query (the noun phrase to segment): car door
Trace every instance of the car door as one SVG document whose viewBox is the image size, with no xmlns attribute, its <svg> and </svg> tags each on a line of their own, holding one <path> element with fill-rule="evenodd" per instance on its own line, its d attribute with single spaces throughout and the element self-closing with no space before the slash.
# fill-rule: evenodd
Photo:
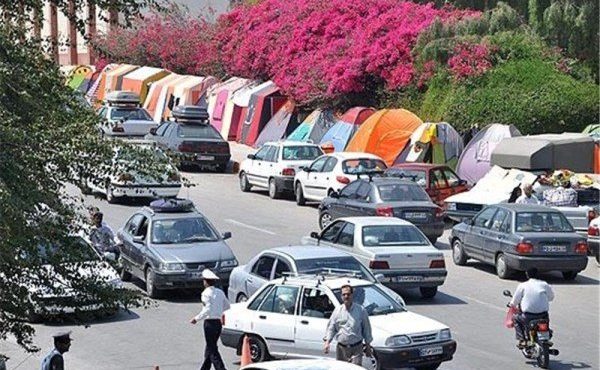
<svg viewBox="0 0 600 370">
<path fill-rule="evenodd" d="M 366 216 L 371 214 L 371 198 L 372 187 L 371 183 L 363 180 L 359 180 L 360 185 L 356 192 L 354 196 L 347 199 L 345 216 L 341 216 L 343 217 Z"/>
<path fill-rule="evenodd" d="M 333 220 L 341 217 L 351 216 L 350 211 L 348 208 L 350 202 L 358 196 L 357 192 L 360 187 L 362 183 L 362 180 L 357 180 L 352 182 L 343 188 L 339 194 L 339 197 L 330 203 L 329 211 Z"/>
<path fill-rule="evenodd" d="M 322 156 L 313 162 L 308 169 L 307 175 L 304 182 L 303 180 L 305 198 L 312 200 L 321 200 L 320 194 L 327 190 L 326 185 L 319 183 L 319 178 L 324 166 L 327 161 L 329 157 L 327 156 Z"/>
<path fill-rule="evenodd" d="M 448 196 L 460 193 L 468 190 L 466 182 L 461 180 L 456 173 L 449 168 L 444 168 L 443 171 L 447 181 L 450 190 Z"/>
<path fill-rule="evenodd" d="M 495 257 L 497 252 L 503 249 L 503 244 L 508 241 L 507 231 L 510 231 L 511 223 L 511 212 L 502 208 L 498 208 L 498 209 L 491 221 L 488 236 L 482 246 L 482 256 L 485 261 L 491 263 L 495 263 Z"/>
<path fill-rule="evenodd" d="M 271 290 L 262 302 L 258 310 L 252 313 L 253 330 L 264 338 L 267 343 L 269 352 L 284 355 L 295 352 L 295 316 L 300 287 L 286 284 L 277 286 Z"/>
<path fill-rule="evenodd" d="M 183 140 L 177 137 L 177 123 L 170 122 L 164 133 L 161 137 L 161 142 L 160 146 L 167 151 L 177 152 L 179 149 L 179 145 L 181 142 Z"/>
<path fill-rule="evenodd" d="M 328 321 L 335 307 L 330 296 L 324 290 L 316 288 L 304 288 L 302 292 L 298 312 L 295 318 L 295 347 L 298 354 L 310 356 L 322 356 L 335 357 L 335 350 L 331 350 L 328 355 L 323 355 L 323 339 L 326 333 Z M 331 348 L 335 348 L 336 344 L 332 344 Z"/>
<path fill-rule="evenodd" d="M 169 128 L 170 124 L 169 122 L 163 122 L 156 130 L 155 134 L 151 136 L 154 142 L 155 141 L 157 145 L 158 146 L 164 149 L 165 147 L 165 140 L 164 135 L 167 129 Z"/>
<path fill-rule="evenodd" d="M 268 145 L 265 145 L 258 150 L 254 155 L 254 157 L 251 161 L 250 164 L 246 170 L 249 183 L 260 186 L 265 186 L 266 181 L 264 179 L 264 171 L 263 169 L 266 157 L 268 152 L 272 146 Z"/>
<path fill-rule="evenodd" d="M 473 218 L 473 224 L 468 226 L 464 243 L 465 249 L 470 257 L 483 260 L 483 244 L 487 241 L 490 223 L 497 209 L 495 206 L 488 206 Z"/>
<path fill-rule="evenodd" d="M 352 255 L 364 264 L 366 260 L 368 266 L 368 261 L 363 257 L 362 259 L 357 249 L 353 248 L 355 247 L 354 242 L 356 229 L 356 225 L 351 222 L 347 222 L 344 226 L 340 231 L 337 237 L 334 242 L 334 247 Z"/>
<path fill-rule="evenodd" d="M 149 219 L 143 214 L 140 223 L 133 236 L 142 238 L 142 242 L 135 241 L 130 245 L 132 245 L 130 253 L 131 259 L 136 267 L 136 275 L 141 278 L 145 278 L 143 269 L 146 261 L 146 256 L 148 249 L 147 245 L 148 241 L 148 237 Z"/>
<path fill-rule="evenodd" d="M 253 294 L 264 284 L 268 281 L 272 280 L 273 269 L 275 264 L 275 256 L 269 255 L 264 255 L 258 259 L 252 267 L 249 275 L 244 283 L 245 291 L 249 297 Z"/>
<path fill-rule="evenodd" d="M 285 274 L 285 276 L 289 276 L 292 271 L 292 269 L 290 263 L 283 257 L 279 256 L 277 258 L 274 270 L 273 279 L 277 279 L 283 277 Z"/>
<path fill-rule="evenodd" d="M 452 195 L 452 189 L 450 188 L 441 168 L 435 168 L 430 171 L 430 177 L 429 175 L 430 182 L 429 186 L 431 190 L 430 191 L 431 197 L 435 204 L 441 204 L 443 199 L 447 198 L 448 196 Z"/>
<path fill-rule="evenodd" d="M 277 169 L 277 164 L 279 152 L 279 146 L 272 146 L 267 153 L 265 158 L 263 170 L 264 172 L 265 186 L 269 187 L 268 186 L 268 182 L 270 177 L 277 175 L 279 175 Z"/>
<path fill-rule="evenodd" d="M 340 186 L 344 186 L 350 180 L 340 178 L 341 182 L 339 182 L 335 174 L 334 170 L 338 162 L 337 158 L 330 156 L 323 167 L 322 172 L 317 175 L 317 181 L 323 185 L 319 190 L 319 196 L 323 198 L 329 195 L 328 193 L 330 189 L 337 190 Z"/>
<path fill-rule="evenodd" d="M 137 276 L 140 268 L 136 265 L 132 256 L 132 250 L 134 247 L 133 237 L 140 225 L 144 217 L 142 214 L 134 214 L 126 223 L 122 230 L 120 231 L 118 235 L 121 243 L 120 248 L 120 255 L 122 259 L 124 265 L 129 266 L 129 270 Z"/>
<path fill-rule="evenodd" d="M 334 221 L 321 232 L 318 242 L 318 245 L 321 245 L 335 247 L 338 235 L 347 222 L 344 221 Z"/>
</svg>

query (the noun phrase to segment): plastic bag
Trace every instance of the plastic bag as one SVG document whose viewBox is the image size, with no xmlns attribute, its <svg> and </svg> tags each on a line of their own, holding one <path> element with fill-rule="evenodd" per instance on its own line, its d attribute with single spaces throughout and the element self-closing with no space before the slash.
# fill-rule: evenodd
<svg viewBox="0 0 600 370">
<path fill-rule="evenodd" d="M 517 308 L 513 306 L 510 306 L 507 312 L 504 323 L 505 327 L 510 329 L 511 328 L 515 327 L 514 326 L 513 316 L 517 314 L 518 312 Z"/>
</svg>

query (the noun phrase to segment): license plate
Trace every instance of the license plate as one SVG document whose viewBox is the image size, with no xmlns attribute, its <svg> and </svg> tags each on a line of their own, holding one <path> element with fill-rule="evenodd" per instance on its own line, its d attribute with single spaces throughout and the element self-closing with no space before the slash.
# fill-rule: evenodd
<svg viewBox="0 0 600 370">
<path fill-rule="evenodd" d="M 415 219 L 426 219 L 427 217 L 427 213 L 423 212 L 407 212 L 403 214 L 406 218 Z"/>
<path fill-rule="evenodd" d="M 424 348 L 420 349 L 420 356 L 423 357 L 437 355 L 439 355 L 443 353 L 443 348 L 441 347 L 427 347 L 429 348 Z"/>
<path fill-rule="evenodd" d="M 546 245 L 542 247 L 542 250 L 545 252 L 566 252 L 566 246 L 562 245 Z"/>
<path fill-rule="evenodd" d="M 197 158 L 198 160 L 207 161 L 211 161 L 215 159 L 215 157 L 213 156 L 198 155 Z"/>
<path fill-rule="evenodd" d="M 201 279 L 202 275 L 202 272 L 191 272 L 190 274 L 189 272 L 189 277 L 192 279 Z"/>
<path fill-rule="evenodd" d="M 397 282 L 418 282 L 423 280 L 423 277 L 421 276 L 399 276 L 394 279 Z"/>
<path fill-rule="evenodd" d="M 549 340 L 550 338 L 550 336 L 548 331 L 542 331 L 544 332 L 539 332 L 537 333 L 538 339 L 543 340 Z"/>
</svg>

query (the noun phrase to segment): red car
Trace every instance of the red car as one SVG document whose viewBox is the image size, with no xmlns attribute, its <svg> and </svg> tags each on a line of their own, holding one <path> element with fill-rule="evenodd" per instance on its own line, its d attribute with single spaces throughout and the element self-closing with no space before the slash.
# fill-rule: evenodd
<svg viewBox="0 0 600 370">
<path fill-rule="evenodd" d="M 470 190 L 465 180 L 460 179 L 456 173 L 446 165 L 431 164 L 425 163 L 404 163 L 395 165 L 387 169 L 384 173 L 388 176 L 399 177 L 409 179 L 424 187 L 426 191 L 434 203 L 438 205 L 443 206 L 445 199 L 449 196 Z"/>
</svg>

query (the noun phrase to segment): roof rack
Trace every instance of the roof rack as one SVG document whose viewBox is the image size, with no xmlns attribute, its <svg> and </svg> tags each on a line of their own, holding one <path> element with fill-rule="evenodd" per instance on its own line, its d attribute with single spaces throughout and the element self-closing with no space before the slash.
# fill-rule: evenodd
<svg viewBox="0 0 600 370">
<path fill-rule="evenodd" d="M 183 106 L 177 106 L 172 109 L 171 115 L 175 122 L 186 123 L 195 123 L 208 124 L 209 116 L 206 108 L 198 106 L 188 105 Z"/>
<path fill-rule="evenodd" d="M 383 170 L 371 170 L 367 171 L 364 171 L 355 173 L 354 175 L 356 175 L 358 180 L 359 178 L 360 180 L 361 176 L 366 175 L 368 176 L 370 182 L 372 181 L 373 177 L 377 176 L 381 176 L 385 173 L 384 172 Z"/>
<path fill-rule="evenodd" d="M 415 175 L 410 175 L 402 173 L 396 174 L 395 175 L 392 171 L 391 173 L 384 173 L 383 175 L 384 177 L 399 178 L 403 179 L 407 178 L 413 180 L 411 181 L 416 182 L 419 176 Z"/>
<path fill-rule="evenodd" d="M 140 102 L 140 96 L 134 92 L 126 91 L 113 91 L 106 95 L 105 100 L 109 106 L 120 105 L 132 106 L 131 105 L 139 106 Z"/>
<path fill-rule="evenodd" d="M 361 271 L 343 269 L 335 268 L 330 268 L 320 267 L 322 268 L 317 268 L 306 271 L 300 274 L 296 274 L 293 272 L 283 272 L 283 283 L 290 281 L 296 282 L 301 281 L 307 281 L 314 282 L 315 279 L 317 279 L 317 287 L 324 281 L 328 278 L 342 278 L 346 277 L 350 278 L 361 279 L 363 278 Z"/>
<path fill-rule="evenodd" d="M 177 198 L 165 198 L 150 202 L 149 208 L 155 213 L 183 213 L 195 211 L 195 207 L 193 202 L 187 199 Z"/>
</svg>

